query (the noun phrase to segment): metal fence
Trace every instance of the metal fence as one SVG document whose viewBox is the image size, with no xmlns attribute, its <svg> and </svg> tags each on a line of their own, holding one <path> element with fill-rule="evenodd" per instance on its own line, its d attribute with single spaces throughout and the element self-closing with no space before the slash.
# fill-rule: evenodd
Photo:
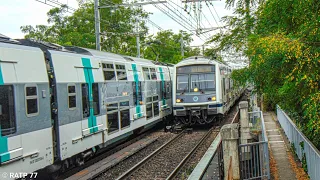
<svg viewBox="0 0 320 180">
<path fill-rule="evenodd" d="M 268 142 L 265 125 L 264 124 L 264 120 L 263 115 L 261 111 L 257 111 L 253 112 L 249 112 L 249 122 L 251 125 L 250 131 L 258 136 L 259 141 L 245 144 L 239 144 L 239 149 L 240 171 L 241 179 L 270 179 L 269 155 L 268 146 Z"/>
<path fill-rule="evenodd" d="M 277 118 L 288 139 L 289 139 L 290 143 L 294 145 L 296 153 L 299 159 L 303 162 L 306 160 L 308 175 L 309 175 L 311 180 L 319 180 L 320 178 L 320 153 L 317 149 L 309 140 L 309 139 L 302 134 L 293 122 L 282 109 L 278 106 L 277 107 Z"/>
</svg>

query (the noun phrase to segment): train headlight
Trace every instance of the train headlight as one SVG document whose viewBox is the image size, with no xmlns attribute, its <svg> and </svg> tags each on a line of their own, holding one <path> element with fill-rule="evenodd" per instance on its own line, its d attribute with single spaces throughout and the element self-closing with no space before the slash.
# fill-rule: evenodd
<svg viewBox="0 0 320 180">
<path fill-rule="evenodd" d="M 212 101 L 216 101 L 216 97 L 214 95 L 211 99 Z"/>
<path fill-rule="evenodd" d="M 183 99 L 176 99 L 176 102 L 179 103 L 183 102 Z"/>
<path fill-rule="evenodd" d="M 194 92 L 198 92 L 199 90 L 196 86 L 194 89 Z"/>
</svg>

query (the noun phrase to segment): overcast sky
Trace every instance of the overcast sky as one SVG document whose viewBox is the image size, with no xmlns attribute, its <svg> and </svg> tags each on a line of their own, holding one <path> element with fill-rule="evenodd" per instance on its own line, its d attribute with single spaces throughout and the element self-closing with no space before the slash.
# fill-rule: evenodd
<svg viewBox="0 0 320 180">
<path fill-rule="evenodd" d="M 32 25 L 47 24 L 47 16 L 46 14 L 52 7 L 39 2 L 35 0 L 1 0 L 0 12 L 0 33 L 1 33 L 12 38 L 23 38 L 24 36 L 20 29 L 20 26 L 27 25 Z M 160 11 L 151 5 L 144 6 L 145 10 L 153 13 L 149 18 L 164 30 L 171 29 L 175 32 L 185 29 L 177 23 L 165 15 Z M 212 1 L 213 4 L 220 18 L 226 15 L 230 15 L 233 13 L 229 10 L 226 10 L 224 0 L 220 1 Z M 217 26 L 210 12 L 203 2 L 203 11 L 208 21 L 203 17 L 203 25 L 206 27 L 215 27 Z M 66 3 L 72 7 L 77 8 L 77 0 L 52 0 L 54 1 L 58 1 L 62 3 Z M 195 36 L 193 36 L 194 41 L 191 45 L 200 45 L 204 43 L 204 42 Z M 158 31 L 154 26 L 149 25 L 150 29 L 149 33 L 153 34 Z M 172 0 L 173 2 L 177 3 L 181 2 L 178 0 Z M 211 9 L 217 20 L 219 19 L 215 14 L 215 12 Z M 212 31 L 211 35 L 215 33 L 216 31 Z M 46 0 L 38 0 L 43 2 Z M 163 5 L 160 6 L 164 7 Z"/>
</svg>

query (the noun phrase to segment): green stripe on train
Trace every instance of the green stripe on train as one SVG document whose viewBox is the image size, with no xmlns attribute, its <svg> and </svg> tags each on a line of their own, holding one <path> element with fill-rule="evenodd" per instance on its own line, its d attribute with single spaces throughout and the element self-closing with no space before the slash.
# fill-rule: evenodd
<svg viewBox="0 0 320 180">
<path fill-rule="evenodd" d="M 91 63 L 89 58 L 82 58 L 82 65 L 84 66 L 84 70 L 85 80 L 88 85 L 89 91 L 88 93 L 89 97 L 89 101 L 90 107 L 89 105 L 90 111 L 90 115 L 88 118 L 88 128 L 90 128 L 90 133 L 93 133 L 97 131 L 99 129 L 95 126 L 97 125 L 96 116 L 94 116 L 93 101 L 93 94 L 92 85 L 94 82 L 93 74 L 92 69 Z M 95 128 L 92 128 L 93 127 Z"/>
<path fill-rule="evenodd" d="M 139 76 L 137 71 L 137 67 L 136 64 L 132 64 L 132 67 L 134 79 L 136 85 L 135 89 L 136 87 L 136 110 L 137 116 L 138 118 L 142 117 L 140 103 L 138 98 L 139 90 Z"/>
</svg>

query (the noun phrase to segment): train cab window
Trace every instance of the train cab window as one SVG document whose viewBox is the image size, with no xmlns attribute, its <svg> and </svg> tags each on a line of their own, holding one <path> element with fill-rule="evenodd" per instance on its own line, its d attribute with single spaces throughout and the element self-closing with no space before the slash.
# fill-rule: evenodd
<svg viewBox="0 0 320 180">
<path fill-rule="evenodd" d="M 120 115 L 121 129 L 126 127 L 130 126 L 130 110 L 129 101 L 123 101 L 125 102 L 121 102 L 119 103 L 120 107 Z"/>
<path fill-rule="evenodd" d="M 142 68 L 144 77 L 145 80 L 151 80 L 151 76 L 149 70 L 149 68 L 145 67 Z"/>
<path fill-rule="evenodd" d="M 68 88 L 68 103 L 69 109 L 73 110 L 74 109 L 76 108 L 76 89 L 75 85 L 69 85 Z"/>
<path fill-rule="evenodd" d="M 117 77 L 118 80 L 127 80 L 127 77 L 125 65 L 116 65 L 116 69 Z"/>
<path fill-rule="evenodd" d="M 178 75 L 177 78 L 177 92 L 187 92 L 189 91 L 188 86 L 189 88 L 189 76 L 187 75 Z"/>
<path fill-rule="evenodd" d="M 92 86 L 92 92 L 93 100 L 92 107 L 94 111 L 93 110 L 94 114 L 95 115 L 96 115 L 100 114 L 100 110 L 99 97 L 99 88 L 98 83 L 93 83 Z"/>
<path fill-rule="evenodd" d="M 107 121 L 108 129 L 108 133 L 114 132 L 119 130 L 119 123 L 118 118 L 119 116 L 118 111 L 119 113 L 118 103 L 109 103 L 111 104 L 107 104 Z"/>
<path fill-rule="evenodd" d="M 37 87 L 35 86 L 26 86 L 25 90 L 26 96 L 26 108 L 27 116 L 29 116 L 36 115 L 38 112 L 38 102 Z"/>
<path fill-rule="evenodd" d="M 140 102 L 141 100 L 142 102 L 142 97 L 141 86 L 141 82 L 135 83 L 137 82 L 133 82 L 133 97 L 134 105 L 137 106 Z M 138 89 L 138 93 L 137 91 Z"/>
<path fill-rule="evenodd" d="M 82 100 L 82 106 L 83 114 L 83 118 L 89 117 L 90 115 L 89 100 L 88 95 L 89 93 L 88 84 L 84 83 L 86 84 L 81 84 Z"/>
<path fill-rule="evenodd" d="M 201 90 L 214 90 L 215 85 L 214 82 L 215 82 L 214 75 L 214 74 L 209 73 L 211 74 L 192 74 L 191 77 L 191 88 L 192 90 L 196 88 L 200 89 Z"/>
<path fill-rule="evenodd" d="M 103 71 L 104 75 L 104 79 L 107 81 L 108 80 L 116 80 L 115 70 L 114 69 L 114 65 L 112 64 L 102 63 Z"/>
<path fill-rule="evenodd" d="M 6 136 L 12 134 L 16 132 L 16 127 L 15 112 L 15 108 L 14 95 L 13 86 L 11 85 L 3 85 L 1 86 L 0 87 L 0 128 L 1 136 Z"/>
<path fill-rule="evenodd" d="M 156 69 L 154 68 L 150 68 L 151 78 L 153 80 L 157 80 Z"/>
</svg>

